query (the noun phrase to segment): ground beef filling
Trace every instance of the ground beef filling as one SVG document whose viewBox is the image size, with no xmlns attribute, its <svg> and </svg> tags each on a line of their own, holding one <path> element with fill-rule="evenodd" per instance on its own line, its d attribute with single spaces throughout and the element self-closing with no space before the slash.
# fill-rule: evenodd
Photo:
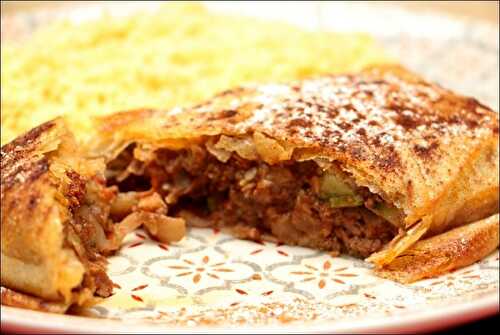
<svg viewBox="0 0 500 335">
<path fill-rule="evenodd" d="M 327 202 L 319 197 L 315 185 L 319 176 L 323 173 L 315 162 L 287 162 L 277 165 L 269 165 L 263 162 L 246 160 L 234 154 L 224 164 L 202 147 L 195 146 L 188 149 L 178 151 L 158 150 L 154 160 L 144 165 L 135 160 L 129 160 L 130 152 L 122 154 L 111 166 L 115 169 L 122 169 L 126 166 L 134 166 L 134 172 L 119 182 L 112 177 L 107 181 L 112 184 L 118 184 L 120 191 L 129 191 L 139 187 L 145 189 L 151 187 L 163 197 L 170 208 L 168 212 L 179 216 L 189 216 L 194 214 L 203 220 L 191 220 L 187 217 L 187 222 L 195 226 L 198 221 L 208 223 L 210 227 L 230 228 L 233 234 L 241 238 L 260 240 L 270 235 L 280 242 L 353 255 L 357 257 L 365 257 L 378 250 L 395 236 L 396 230 L 393 225 L 369 211 L 365 207 L 333 208 Z"/>
<path fill-rule="evenodd" d="M 111 223 L 108 219 L 110 202 L 114 195 L 114 191 L 105 187 L 105 182 L 97 179 L 93 180 L 85 180 L 75 173 L 68 173 L 67 177 L 71 180 L 69 189 L 67 190 L 66 197 L 70 203 L 69 209 L 71 214 L 68 224 L 64 226 L 66 239 L 65 242 L 67 246 L 73 248 L 79 259 L 86 268 L 86 272 L 82 284 L 73 290 L 77 291 L 83 288 L 88 288 L 97 295 L 103 297 L 107 297 L 111 295 L 113 287 L 113 283 L 106 274 L 106 261 L 98 247 L 98 239 L 103 240 L 107 235 L 112 233 L 112 228 Z"/>
</svg>

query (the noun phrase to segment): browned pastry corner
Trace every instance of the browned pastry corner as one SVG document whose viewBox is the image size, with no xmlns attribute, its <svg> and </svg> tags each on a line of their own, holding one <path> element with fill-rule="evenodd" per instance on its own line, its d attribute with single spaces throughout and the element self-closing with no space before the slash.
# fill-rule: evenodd
<svg viewBox="0 0 500 335">
<path fill-rule="evenodd" d="M 376 271 L 376 275 L 404 283 L 411 283 L 421 279 L 433 277 L 471 264 L 483 258 L 495 250 L 499 244 L 499 215 L 497 214 L 482 220 L 459 227 L 433 237 L 419 241 L 395 258 L 391 263 Z"/>
</svg>

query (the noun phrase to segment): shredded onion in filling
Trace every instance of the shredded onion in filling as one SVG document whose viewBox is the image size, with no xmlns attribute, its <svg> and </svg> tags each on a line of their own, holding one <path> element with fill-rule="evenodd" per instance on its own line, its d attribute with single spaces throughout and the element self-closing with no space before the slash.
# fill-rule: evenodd
<svg viewBox="0 0 500 335">
<path fill-rule="evenodd" d="M 181 218 L 167 217 L 168 207 L 158 193 L 147 191 L 149 192 L 133 192 L 119 193 L 112 205 L 110 213 L 113 218 L 123 218 L 119 223 L 115 224 L 113 238 L 105 240 L 103 251 L 110 251 L 117 250 L 126 235 L 143 225 L 150 234 L 162 242 L 171 242 L 178 241 L 184 237 L 186 231 L 185 220 Z"/>
</svg>

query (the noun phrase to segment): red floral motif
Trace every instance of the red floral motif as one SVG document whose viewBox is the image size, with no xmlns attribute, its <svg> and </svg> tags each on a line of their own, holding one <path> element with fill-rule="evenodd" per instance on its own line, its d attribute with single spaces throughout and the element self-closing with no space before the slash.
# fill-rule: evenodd
<svg viewBox="0 0 500 335">
<path fill-rule="evenodd" d="M 327 260 L 322 265 L 321 269 L 314 266 L 308 264 L 304 264 L 305 270 L 303 271 L 290 271 L 290 274 L 294 276 L 302 276 L 303 278 L 301 282 L 317 281 L 317 285 L 319 289 L 323 289 L 328 286 L 328 283 L 334 282 L 340 284 L 346 284 L 345 278 L 352 277 L 357 277 L 357 274 L 345 272 L 349 267 L 333 268 L 331 262 Z"/>
<path fill-rule="evenodd" d="M 263 251 L 263 249 L 257 249 L 255 250 L 251 252 L 250 251 L 250 255 L 254 255 L 259 253 Z"/>
<path fill-rule="evenodd" d="M 228 268 L 226 262 L 210 263 L 210 259 L 209 256 L 203 256 L 197 263 L 188 259 L 181 259 L 181 265 L 171 265 L 167 267 L 178 272 L 175 276 L 178 277 L 190 276 L 194 284 L 198 284 L 204 277 L 208 277 L 216 279 L 220 279 L 220 274 L 223 273 L 234 272 L 234 269 Z"/>
<path fill-rule="evenodd" d="M 142 298 L 138 295 L 131 293 L 134 292 L 140 291 L 150 286 L 148 284 L 144 284 L 137 286 L 127 291 L 129 292 L 131 298 L 139 302 L 144 302 Z M 115 283 L 113 283 L 113 287 L 118 289 L 122 289 L 122 288 L 119 284 Z M 114 293 L 113 294 L 114 296 Z"/>
<path fill-rule="evenodd" d="M 289 256 L 288 253 L 285 252 L 281 250 L 277 250 L 277 253 L 284 256 L 288 257 Z"/>
<path fill-rule="evenodd" d="M 245 291 L 241 289 L 235 289 L 236 292 L 242 295 L 247 295 L 249 294 Z"/>
<path fill-rule="evenodd" d="M 268 296 L 270 295 L 275 291 L 271 290 L 267 290 L 269 291 L 264 291 L 260 293 L 251 291 L 250 294 L 257 294 L 263 296 Z M 235 288 L 235 290 L 238 294 L 243 295 L 249 295 L 249 293 L 243 289 Z"/>
<path fill-rule="evenodd" d="M 141 302 L 143 302 L 143 300 L 140 296 L 134 295 L 132 293 L 131 297 L 135 300 Z"/>
<path fill-rule="evenodd" d="M 149 284 L 143 284 L 145 285 L 141 285 L 136 287 L 132 289 L 132 291 L 136 291 L 141 290 L 149 286 L 147 285 Z"/>
<path fill-rule="evenodd" d="M 158 244 L 158 247 L 166 251 L 170 250 L 169 249 L 167 245 L 163 244 Z"/>
</svg>

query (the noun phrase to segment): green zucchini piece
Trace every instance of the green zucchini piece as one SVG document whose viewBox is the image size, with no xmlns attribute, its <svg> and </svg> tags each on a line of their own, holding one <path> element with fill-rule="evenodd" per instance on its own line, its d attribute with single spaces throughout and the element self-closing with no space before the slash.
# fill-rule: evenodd
<svg viewBox="0 0 500 335">
<path fill-rule="evenodd" d="M 356 195 L 353 189 L 340 178 L 339 178 L 333 174 L 325 174 L 321 177 L 320 186 L 320 196 L 325 199 L 329 198 L 333 196 L 344 195 Z"/>
<path fill-rule="evenodd" d="M 328 199 L 329 203 L 330 206 L 334 208 L 350 207 L 354 207 L 361 206 L 363 203 L 363 198 L 358 195 L 337 195 L 333 196 Z"/>
<path fill-rule="evenodd" d="M 328 201 L 331 207 L 337 208 L 346 207 L 355 207 L 363 205 L 363 198 L 356 193 L 347 183 L 340 178 L 333 174 L 326 173 L 321 177 L 320 184 L 320 198 L 324 199 Z"/>
<path fill-rule="evenodd" d="M 401 221 L 401 214 L 400 210 L 393 206 L 386 203 L 378 203 L 372 208 L 370 208 L 372 212 L 373 212 L 379 216 L 382 217 L 393 224 L 398 225 Z"/>
</svg>

